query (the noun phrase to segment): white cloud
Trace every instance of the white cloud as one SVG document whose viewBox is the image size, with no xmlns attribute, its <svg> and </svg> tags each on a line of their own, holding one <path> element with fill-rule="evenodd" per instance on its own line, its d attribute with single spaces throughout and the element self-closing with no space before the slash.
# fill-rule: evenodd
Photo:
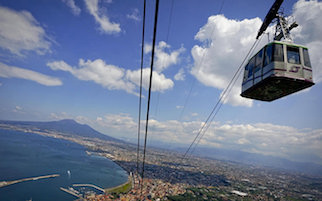
<svg viewBox="0 0 322 201">
<path fill-rule="evenodd" d="M 249 141 L 248 140 L 244 138 L 241 138 L 237 140 L 237 144 L 241 144 L 241 145 L 245 144 L 249 144 Z"/>
<path fill-rule="evenodd" d="M 200 28 L 199 32 L 195 35 L 195 39 L 199 40 L 203 45 L 195 45 L 191 51 L 194 61 L 194 65 L 191 70 L 191 74 L 195 76 L 203 85 L 214 87 L 222 90 L 226 87 L 233 76 L 234 73 L 237 69 L 246 55 L 251 45 L 255 40 L 257 31 L 261 24 L 261 20 L 258 18 L 248 20 L 248 19 L 240 21 L 228 19 L 222 15 L 208 17 L 208 22 L 204 26 Z M 236 84 L 230 95 L 227 99 L 227 102 L 234 105 L 250 106 L 252 105 L 252 101 L 239 96 L 240 92 L 241 78 L 236 83 Z"/>
<path fill-rule="evenodd" d="M 98 125 L 104 128 L 110 128 L 115 129 L 121 131 L 126 131 L 131 132 L 136 130 L 137 128 L 137 122 L 135 122 L 133 118 L 128 114 L 124 114 L 122 113 L 120 114 L 108 114 L 102 117 L 97 117 L 96 122 Z"/>
<path fill-rule="evenodd" d="M 276 125 L 268 123 L 241 124 L 213 122 L 200 142 L 200 145 L 223 148 L 233 150 L 239 150 L 251 153 L 256 153 L 280 157 L 302 162 L 313 162 L 322 164 L 322 129 L 298 129 L 290 126 Z M 155 141 L 159 141 L 171 143 L 177 143 L 189 145 L 198 133 L 204 122 L 200 121 L 185 121 L 181 122 L 176 120 L 171 120 L 161 121 L 151 118 L 149 122 L 149 139 Z M 86 117 L 78 116 L 73 118 L 79 122 L 88 124 L 100 130 L 104 133 L 110 134 L 115 137 L 134 140 L 137 132 L 137 121 L 129 114 L 119 113 L 121 114 L 108 114 L 100 116 L 94 119 L 90 119 Z M 58 116 L 64 118 L 72 118 L 67 113 L 57 114 L 51 116 L 53 117 Z M 145 120 L 141 120 L 141 125 L 145 124 Z M 308 154 L 313 157 L 307 158 Z"/>
<path fill-rule="evenodd" d="M 18 106 L 14 107 L 18 110 L 22 110 L 22 107 Z"/>
<path fill-rule="evenodd" d="M 43 29 L 29 11 L 17 11 L 4 7 L 0 7 L 0 43 L 0 47 L 4 49 L 8 50 L 12 53 L 19 56 L 23 56 L 23 51 L 34 51 L 38 54 L 43 54 L 50 51 L 50 43 L 44 29 Z"/>
<path fill-rule="evenodd" d="M 99 8 L 98 3 L 99 5 L 99 0 L 84 0 L 87 8 L 89 12 L 95 19 L 96 23 L 98 23 L 100 27 L 100 30 L 104 33 L 110 34 L 113 33 L 117 33 L 121 31 L 120 24 L 116 23 L 110 21 L 109 17 L 105 14 L 103 12 L 101 8 Z"/>
<path fill-rule="evenodd" d="M 110 90 L 124 90 L 137 96 L 136 87 L 140 86 L 140 69 L 136 70 L 125 70 L 125 69 L 114 65 L 106 64 L 103 60 L 99 59 L 93 61 L 89 60 L 85 61 L 81 58 L 77 67 L 73 67 L 63 61 L 48 62 L 47 65 L 53 70 L 62 70 L 70 73 L 80 80 L 89 81 L 93 81 Z M 156 56 L 155 69 L 152 76 L 152 91 L 155 92 L 157 91 L 162 92 L 173 88 L 174 83 L 171 79 L 167 77 L 161 72 L 170 66 L 178 63 L 180 54 L 184 51 L 184 47 L 177 50 L 171 51 L 168 53 L 164 52 L 166 48 L 170 48 L 170 45 L 166 44 L 165 42 L 161 41 L 156 48 Z M 144 89 L 148 90 L 150 77 L 150 68 L 144 68 L 143 71 L 142 85 Z M 184 72 L 182 68 L 175 77 L 178 81 L 184 79 Z M 145 53 L 151 52 L 151 46 L 147 45 L 145 49 Z"/>
<path fill-rule="evenodd" d="M 322 28 L 321 24 L 322 18 L 322 3 L 315 0 L 308 1 L 300 0 L 294 5 L 293 10 L 293 15 L 295 19 L 300 26 L 294 29 L 290 32 L 294 35 L 294 41 L 297 43 L 308 46 L 312 67 L 313 65 L 313 78 L 315 82 L 322 82 L 322 70 L 320 67 L 322 64 L 321 50 L 322 42 Z"/>
<path fill-rule="evenodd" d="M 174 77 L 174 79 L 178 81 L 178 80 L 183 81 L 185 78 L 184 69 L 182 68 L 180 68 L 178 72 Z"/>
<path fill-rule="evenodd" d="M 51 113 L 50 115 L 50 119 L 57 120 L 69 119 L 73 119 L 73 116 L 68 114 L 65 112 L 62 112 L 58 113 Z"/>
<path fill-rule="evenodd" d="M 85 61 L 81 58 L 79 61 L 78 67 L 73 67 L 63 61 L 59 61 L 49 62 L 46 64 L 53 70 L 60 70 L 68 72 L 80 80 L 87 81 L 92 81 L 110 90 L 123 90 L 129 93 L 137 95 L 135 91 L 136 87 L 140 85 L 140 70 L 133 71 L 129 70 L 125 71 L 125 69 L 114 65 L 106 64 L 102 59 L 97 59 L 93 61 L 89 60 Z M 157 91 L 164 92 L 164 91 L 172 88 L 174 84 L 172 80 L 167 78 L 163 74 L 153 71 L 152 91 Z M 149 81 L 150 69 L 146 68 L 147 69 L 143 69 L 143 82 L 142 84 L 144 89 L 148 90 Z"/>
<path fill-rule="evenodd" d="M 89 60 L 85 61 L 81 58 L 79 61 L 78 67 L 73 67 L 69 65 L 63 61 L 57 61 L 46 63 L 52 70 L 58 70 L 67 71 L 80 80 L 88 81 L 92 81 L 110 90 L 124 90 L 129 93 L 133 93 L 135 86 L 129 82 L 124 79 L 125 73 L 124 69 L 116 66 L 107 64 L 101 59 L 97 59 L 93 61 Z"/>
<path fill-rule="evenodd" d="M 217 15 L 208 17 L 208 21 L 194 37 L 203 44 L 195 45 L 191 51 L 194 61 L 194 65 L 190 73 L 197 78 L 204 85 L 213 87 L 222 90 L 226 87 L 249 50 L 255 39 L 258 29 L 262 22 L 259 18 L 247 19 L 240 21 L 228 19 L 222 15 Z M 293 14 L 300 27 L 293 29 L 291 33 L 296 43 L 308 46 L 313 68 L 313 77 L 315 82 L 322 82 L 322 69 L 318 67 L 322 66 L 322 59 L 320 55 L 320 48 L 322 45 L 322 26 L 320 26 L 322 19 L 322 3 L 315 0 L 308 1 L 300 0 L 293 7 Z M 240 97 L 241 76 L 240 76 L 225 103 L 228 103 L 237 106 L 252 106 L 252 100 Z M 257 48 L 261 48 L 264 42 L 263 41 Z M 268 31 L 272 30 L 274 28 L 269 26 Z"/>
<path fill-rule="evenodd" d="M 176 109 L 183 109 L 184 107 L 185 106 L 178 105 L 177 104 Z"/>
<path fill-rule="evenodd" d="M 23 110 L 24 109 L 20 106 L 16 106 L 13 110 L 13 112 L 18 113 L 24 113 Z"/>
<path fill-rule="evenodd" d="M 77 16 L 80 15 L 81 11 L 81 9 L 76 5 L 74 0 L 62 0 L 62 2 L 63 2 L 70 8 L 71 8 L 72 13 Z"/>
<path fill-rule="evenodd" d="M 171 46 L 165 42 L 163 41 L 161 41 L 156 45 L 155 50 L 155 64 L 154 62 L 155 71 L 160 72 L 161 72 L 168 68 L 169 66 L 174 65 L 179 63 L 180 59 L 179 55 L 185 51 L 186 50 L 182 47 L 173 51 L 169 51 L 171 52 L 167 53 L 166 50 L 171 48 Z M 145 53 L 147 53 L 151 52 L 152 48 L 152 46 L 148 44 L 148 45 L 145 46 Z"/>
<path fill-rule="evenodd" d="M 172 80 L 168 78 L 166 78 L 164 74 L 153 71 L 152 78 L 152 86 L 151 90 L 154 91 L 158 91 L 163 92 L 166 90 L 173 88 L 174 84 Z M 126 74 L 126 78 L 137 85 L 138 86 L 140 86 L 140 71 L 142 70 L 138 69 L 140 70 L 130 71 L 132 70 L 127 70 Z M 145 68 L 144 70 L 143 68 L 142 79 L 142 87 L 147 90 L 148 90 L 149 86 L 150 74 L 151 71 L 150 68 Z"/>
<path fill-rule="evenodd" d="M 136 7 L 135 10 L 134 8 L 131 14 L 127 14 L 126 17 L 129 19 L 131 19 L 138 22 L 139 20 L 140 22 L 139 11 Z"/>
<path fill-rule="evenodd" d="M 180 54 L 186 50 L 182 47 L 176 50 L 170 51 L 171 46 L 164 41 L 160 41 L 155 48 L 155 58 L 153 75 L 152 86 L 152 91 L 160 91 L 162 92 L 169 89 L 173 88 L 174 82 L 170 78 L 166 78 L 162 72 L 172 65 L 178 64 L 180 61 Z M 127 72 L 127 79 L 139 86 L 140 80 L 140 70 L 131 71 L 129 69 Z M 143 71 L 143 88 L 148 89 L 149 84 L 150 68 L 144 68 Z M 184 73 L 182 68 L 175 77 L 175 79 L 184 79 Z M 145 54 L 152 52 L 152 45 L 146 45 L 144 50 Z"/>
<path fill-rule="evenodd" d="M 57 78 L 46 75 L 33 71 L 26 69 L 21 68 L 13 66 L 9 66 L 5 64 L 0 62 L 0 77 L 9 78 L 19 78 L 34 81 L 40 84 L 47 86 L 59 86 L 63 84 L 61 80 Z"/>
<path fill-rule="evenodd" d="M 302 130 L 287 126 L 268 124 L 270 123 L 244 124 L 238 124 L 213 122 L 209 129 L 200 142 L 201 145 L 220 147 L 227 149 L 244 151 L 252 153 L 257 153 L 286 158 L 293 160 L 305 162 L 313 162 L 322 164 L 322 142 L 321 138 L 322 130 L 320 129 L 315 130 L 311 129 L 306 130 Z M 190 144 L 198 132 L 203 122 L 199 121 L 193 121 L 181 122 L 173 120 L 163 121 L 154 120 L 151 121 L 151 128 L 149 128 L 151 136 L 154 140 L 161 140 L 167 142 L 172 142 Z M 308 161 L 311 160 L 300 156 L 306 154 L 319 157 L 319 161 Z"/>
<path fill-rule="evenodd" d="M 253 153 L 259 153 L 269 155 L 278 156 L 295 160 L 304 161 L 309 159 L 301 158 L 294 158 L 294 156 L 299 156 L 305 153 L 310 153 L 311 155 L 315 155 L 319 157 L 321 161 L 309 161 L 314 162 L 322 163 L 322 141 L 321 139 L 322 129 L 313 130 L 313 129 L 302 130 L 287 126 L 275 125 L 267 123 L 258 123 L 256 124 L 245 124 L 247 125 L 239 124 L 225 124 L 211 128 L 205 137 L 205 141 L 221 142 L 226 148 L 230 149 L 234 148 Z M 221 137 L 220 141 L 216 138 Z"/>
<path fill-rule="evenodd" d="M 222 102 L 226 104 L 228 104 L 228 103 L 234 106 L 242 106 L 251 107 L 253 102 L 249 99 L 242 98 L 240 95 L 241 91 L 240 84 L 241 86 L 241 80 L 239 79 L 240 81 L 236 83 L 234 87 L 230 90 L 230 92 L 228 96 L 223 97 Z M 221 92 L 220 96 L 224 95 L 223 94 L 223 92 Z"/>
</svg>

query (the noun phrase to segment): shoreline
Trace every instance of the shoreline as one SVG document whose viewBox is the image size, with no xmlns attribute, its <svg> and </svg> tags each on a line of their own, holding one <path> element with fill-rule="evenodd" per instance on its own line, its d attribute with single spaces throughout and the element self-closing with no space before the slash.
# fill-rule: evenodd
<svg viewBox="0 0 322 201">
<path fill-rule="evenodd" d="M 132 173 L 128 176 L 128 180 L 124 183 L 114 187 L 109 188 L 105 188 L 105 193 L 125 193 L 129 192 L 132 188 L 133 187 L 132 184 L 133 180 L 132 176 L 133 177 Z"/>
<path fill-rule="evenodd" d="M 132 189 L 133 185 L 133 173 L 131 172 L 129 172 L 121 165 L 115 160 L 114 159 L 112 155 L 102 155 L 95 151 L 96 150 L 92 150 L 88 147 L 86 147 L 83 145 L 81 146 L 84 146 L 87 150 L 86 149 L 86 154 L 90 155 L 94 155 L 102 157 L 111 161 L 121 168 L 126 172 L 128 177 L 127 181 L 119 185 L 113 187 L 105 188 L 104 187 L 105 193 L 112 193 L 114 192 L 119 193 L 126 193 L 130 191 Z M 118 191 L 122 191 L 123 192 L 118 192 Z M 121 190 L 122 189 L 124 190 Z M 127 192 L 124 192 L 125 191 Z"/>
<path fill-rule="evenodd" d="M 2 125 L 0 125 L 0 129 L 7 130 L 22 132 L 27 134 L 29 133 L 39 135 L 45 137 L 49 137 L 51 138 L 64 140 L 75 143 L 82 146 L 85 150 L 85 153 L 90 156 L 91 155 L 96 155 L 102 157 L 111 161 L 125 171 L 128 177 L 128 179 L 123 183 L 119 185 L 113 187 L 107 188 L 103 187 L 105 191 L 105 193 L 111 193 L 115 191 L 118 191 L 118 189 L 123 189 L 121 188 L 126 187 L 127 192 L 131 190 L 132 188 L 133 177 L 131 172 L 129 172 L 118 163 L 115 161 L 113 156 L 111 154 L 110 157 L 106 156 L 107 155 L 102 155 L 97 152 L 90 147 L 85 144 L 83 144 L 79 142 L 72 137 L 68 137 L 64 136 L 59 133 L 52 133 L 40 131 L 38 131 L 16 127 L 5 127 Z M 1 187 L 7 186 L 12 184 L 10 184 L 6 185 L 0 186 Z M 1 181 L 0 183 L 5 182 L 7 181 Z M 20 182 L 15 182 L 18 183 Z"/>
</svg>

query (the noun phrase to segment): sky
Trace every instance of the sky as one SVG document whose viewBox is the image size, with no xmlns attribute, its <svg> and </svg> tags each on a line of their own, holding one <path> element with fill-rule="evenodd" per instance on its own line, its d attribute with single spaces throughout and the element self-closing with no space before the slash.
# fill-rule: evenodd
<svg viewBox="0 0 322 201">
<path fill-rule="evenodd" d="M 135 143 L 137 138 L 139 94 L 143 0 L 61 0 L 56 1 L 34 0 L 26 1 L 22 0 L 0 1 L 0 120 L 48 121 L 66 119 L 73 119 L 80 123 L 87 124 L 105 134 Z M 194 138 L 254 42 L 263 19 L 274 1 L 270 0 L 265 1 L 249 0 L 244 1 L 224 0 L 161 0 L 157 30 L 148 139 L 157 142 L 185 145 L 190 144 Z M 236 83 L 207 132 L 200 142 L 200 146 L 206 146 L 243 151 L 281 157 L 296 161 L 322 163 L 322 68 L 321 50 L 322 42 L 322 1 L 285 0 L 282 6 L 285 14 L 290 15 L 298 22 L 299 26 L 291 32 L 294 42 L 308 47 L 313 69 L 314 86 L 308 89 L 272 102 L 255 101 L 241 97 L 241 77 Z M 146 112 L 150 69 L 155 1 L 147 1 L 143 80 L 142 119 L 141 127 L 143 131 Z M 271 40 L 273 27 L 269 27 L 268 34 L 264 34 L 257 49 L 262 47 Z"/>
</svg>

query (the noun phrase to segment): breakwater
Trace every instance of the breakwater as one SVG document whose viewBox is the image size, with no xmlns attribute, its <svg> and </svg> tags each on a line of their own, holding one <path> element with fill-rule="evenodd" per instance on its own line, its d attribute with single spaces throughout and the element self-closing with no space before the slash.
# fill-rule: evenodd
<svg viewBox="0 0 322 201">
<path fill-rule="evenodd" d="M 61 176 L 58 174 L 50 174 L 52 175 L 47 175 L 34 177 L 19 179 L 20 180 L 6 181 L 0 181 L 0 188 L 3 187 L 10 185 L 27 181 L 35 181 L 41 179 L 53 178 Z"/>
</svg>

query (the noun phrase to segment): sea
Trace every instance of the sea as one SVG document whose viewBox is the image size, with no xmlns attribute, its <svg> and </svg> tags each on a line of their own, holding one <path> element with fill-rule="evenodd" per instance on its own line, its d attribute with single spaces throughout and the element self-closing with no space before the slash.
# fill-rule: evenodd
<svg viewBox="0 0 322 201">
<path fill-rule="evenodd" d="M 72 184 L 93 184 L 103 188 L 107 188 L 116 186 L 126 182 L 128 178 L 128 173 L 111 160 L 97 155 L 87 155 L 86 148 L 76 143 L 60 139 L 42 136 L 37 134 L 21 132 L 12 130 L 6 130 L 0 129 L 0 181 L 7 181 L 53 174 L 58 174 L 61 176 L 54 178 L 50 178 L 23 182 L 3 187 L 0 187 L 0 201 L 24 201 L 28 200 L 37 201 L 71 201 L 78 198 L 60 190 L 60 187 L 67 188 L 72 186 Z"/>
</svg>

